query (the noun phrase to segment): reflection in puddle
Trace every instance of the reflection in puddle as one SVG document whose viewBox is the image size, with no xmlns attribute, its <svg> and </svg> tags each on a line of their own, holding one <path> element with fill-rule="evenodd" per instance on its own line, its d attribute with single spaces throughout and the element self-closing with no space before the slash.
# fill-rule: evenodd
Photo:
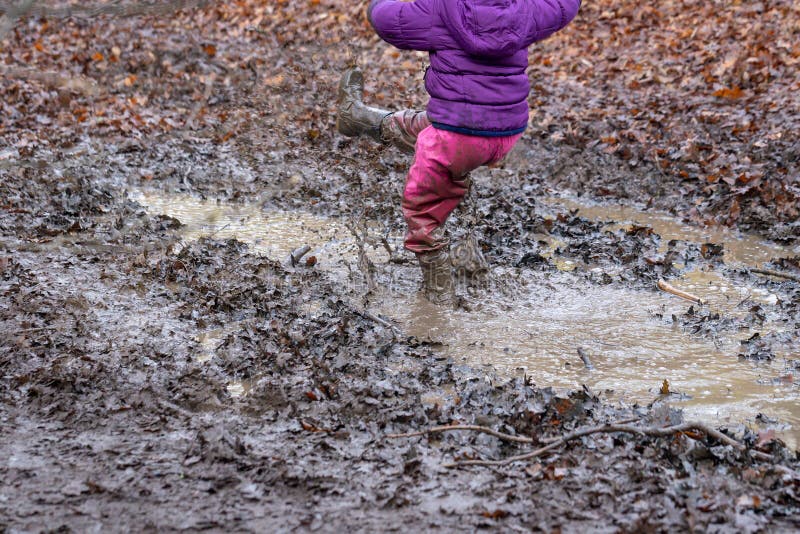
<svg viewBox="0 0 800 534">
<path fill-rule="evenodd" d="M 249 392 L 251 388 L 249 383 L 239 381 L 235 381 L 228 384 L 227 389 L 232 398 L 240 398 Z"/>
<path fill-rule="evenodd" d="M 343 233 L 333 220 L 299 212 L 264 211 L 257 206 L 222 203 L 185 196 L 166 196 L 150 192 L 136 192 L 131 195 L 134 200 L 145 206 L 151 213 L 168 215 L 179 220 L 185 225 L 180 231 L 185 240 L 194 240 L 208 235 L 220 239 L 236 239 L 250 245 L 255 252 L 277 260 L 286 259 L 292 251 L 304 245 L 309 245 L 313 248 L 326 247 L 336 243 L 338 236 Z"/>
<path fill-rule="evenodd" d="M 578 265 L 553 257 L 559 272 L 536 275 L 513 289 L 484 293 L 495 297 L 478 312 L 455 311 L 433 306 L 416 294 L 418 273 L 415 268 L 386 264 L 385 254 L 370 250 L 370 258 L 392 278 L 392 287 L 380 290 L 377 311 L 399 322 L 408 334 L 442 344 L 435 349 L 459 362 L 494 366 L 502 376 L 512 376 L 522 370 L 538 385 L 573 389 L 584 384 L 596 391 L 613 390 L 628 402 L 648 403 L 655 398 L 664 379 L 668 379 L 673 389 L 689 398 L 679 403 L 691 417 L 719 425 L 753 420 L 758 413 L 793 425 L 782 437 L 794 448 L 800 435 L 800 392 L 791 380 L 775 380 L 785 373 L 786 362 L 780 358 L 771 363 L 756 363 L 737 360 L 741 340 L 752 336 L 752 331 L 723 332 L 713 340 L 691 335 L 672 322 L 672 316 L 686 313 L 689 304 L 667 294 L 591 284 L 571 273 Z M 318 266 L 343 283 L 356 262 L 357 249 L 350 234 L 335 220 L 298 212 L 265 212 L 254 206 L 231 205 L 185 197 L 167 197 L 154 193 L 138 193 L 134 197 L 152 213 L 173 216 L 186 225 L 180 230 L 185 240 L 210 235 L 220 238 L 236 238 L 252 246 L 254 251 L 281 261 L 301 245 L 309 245 L 319 261 Z M 549 202 L 579 209 L 582 216 L 602 221 L 631 221 L 652 226 L 665 243 L 671 239 L 725 244 L 726 262 L 758 265 L 772 258 L 797 253 L 759 239 L 723 230 L 707 230 L 687 227 L 665 215 L 645 214 L 628 208 L 587 206 L 560 199 Z M 716 272 L 694 271 L 670 283 L 703 298 L 710 310 L 731 318 L 745 315 L 747 306 L 739 305 L 748 299 L 769 309 L 777 301 L 776 295 L 732 282 Z M 230 329 L 207 332 L 198 339 L 204 351 L 199 358 L 208 359 Z M 247 382 L 232 382 L 227 389 L 233 397 L 247 394 Z M 580 346 L 596 368 L 589 373 L 576 352 Z M 515 274 L 498 268 L 493 275 L 500 281 Z M 777 331 L 779 326 L 772 323 L 768 320 L 758 332 Z"/>
</svg>

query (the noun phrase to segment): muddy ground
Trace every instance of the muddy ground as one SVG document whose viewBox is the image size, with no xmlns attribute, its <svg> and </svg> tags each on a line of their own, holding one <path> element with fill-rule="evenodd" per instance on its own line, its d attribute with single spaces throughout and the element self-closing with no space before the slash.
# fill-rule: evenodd
<svg viewBox="0 0 800 534">
<path fill-rule="evenodd" d="M 381 282 L 412 259 L 403 252 L 375 269 L 378 288 L 367 294 L 357 267 L 346 282 L 318 266 L 288 265 L 285 257 L 262 257 L 234 240 L 182 241 L 179 220 L 151 214 L 129 193 L 145 188 L 337 217 L 375 219 L 396 234 L 403 230 L 398 200 L 409 158 L 392 149 L 334 136 L 332 104 L 337 73 L 354 57 L 323 56 L 286 45 L 269 49 L 267 91 L 253 83 L 247 70 L 232 73 L 205 99 L 247 123 L 236 130 L 188 125 L 150 134 L 132 133 L 108 125 L 94 132 L 77 123 L 73 128 L 6 127 L 2 137 L 12 150 L 0 159 L 0 385 L 0 529 L 9 531 L 166 530 L 399 530 L 404 529 L 590 531 L 786 531 L 800 528 L 800 459 L 770 434 L 739 426 L 726 431 L 774 459 L 765 462 L 695 432 L 661 438 L 602 433 L 575 441 L 537 460 L 500 467 L 445 468 L 452 459 L 501 459 L 530 449 L 489 436 L 466 432 L 393 440 L 385 436 L 457 421 L 544 440 L 590 424 L 635 419 L 642 427 L 680 421 L 666 394 L 645 405 L 612 403 L 598 391 L 554 392 L 534 376 L 508 379 L 440 357 L 430 341 L 410 337 L 370 311 L 382 297 Z M 476 172 L 477 230 L 500 283 L 465 296 L 462 306 L 475 306 L 487 295 L 507 299 L 516 284 L 539 284 L 560 273 L 535 235 L 551 235 L 563 243 L 560 254 L 579 263 L 575 274 L 591 283 L 654 290 L 654 282 L 693 267 L 718 270 L 781 296 L 775 311 L 787 328 L 743 345 L 741 358 L 772 358 L 780 346 L 789 378 L 800 366 L 796 350 L 800 325 L 800 283 L 757 275 L 725 264 L 716 248 L 678 241 L 660 253 L 660 237 L 643 227 L 611 230 L 565 209 L 540 204 L 541 197 L 563 192 L 687 213 L 697 204 L 678 179 L 655 167 L 529 132 L 503 167 Z M 693 335 L 712 336 L 720 329 L 757 328 L 763 311 L 755 305 L 744 320 L 705 315 L 688 307 L 675 321 Z M 749 226 L 786 243 L 797 243 L 796 227 L 761 210 Z M 227 326 L 228 331 L 204 362 L 203 333 Z M 211 72 L 207 56 L 186 54 L 173 57 Z M 770 267 L 799 274 L 797 257 L 775 261 Z M 464 211 L 450 221 L 455 235 L 475 213 Z M 138 75 L 148 84 L 165 74 L 144 65 Z M 191 88 L 170 97 L 191 112 Z M 366 40 L 354 56 L 383 57 Z M 230 383 L 247 381 L 247 395 L 231 395 Z M 31 130 L 43 135 L 29 143 Z M 273 78 L 283 72 L 292 83 Z"/>
</svg>

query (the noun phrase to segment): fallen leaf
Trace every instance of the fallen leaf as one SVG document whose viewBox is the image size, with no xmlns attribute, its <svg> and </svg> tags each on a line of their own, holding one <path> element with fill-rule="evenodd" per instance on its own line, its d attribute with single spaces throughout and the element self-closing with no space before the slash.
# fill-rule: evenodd
<svg viewBox="0 0 800 534">
<path fill-rule="evenodd" d="M 492 519 L 501 519 L 507 517 L 509 514 L 509 512 L 499 509 L 492 511 L 485 511 L 480 514 L 484 517 Z"/>
<path fill-rule="evenodd" d="M 714 92 L 713 95 L 716 97 L 728 99 L 737 99 L 742 97 L 744 93 L 739 87 L 735 87 L 731 88 L 725 88 Z"/>
<path fill-rule="evenodd" d="M 761 504 L 761 498 L 756 495 L 742 495 L 737 500 L 735 505 L 739 508 L 750 508 L 755 509 L 760 508 Z"/>
</svg>

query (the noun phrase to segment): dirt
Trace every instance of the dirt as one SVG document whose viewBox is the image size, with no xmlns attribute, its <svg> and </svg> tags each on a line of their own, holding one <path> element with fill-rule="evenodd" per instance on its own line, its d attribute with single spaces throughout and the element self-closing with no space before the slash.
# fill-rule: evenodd
<svg viewBox="0 0 800 534">
<path fill-rule="evenodd" d="M 535 376 L 511 377 L 442 356 L 433 339 L 412 337 L 379 312 L 383 288 L 398 271 L 414 273 L 411 255 L 395 248 L 391 260 L 372 266 L 377 288 L 370 292 L 355 261 L 346 278 L 311 263 L 287 264 L 290 246 L 280 254 L 261 255 L 240 241 L 213 236 L 184 241 L 179 220 L 150 213 L 133 192 L 147 189 L 250 204 L 354 222 L 368 218 L 396 237 L 403 233 L 399 197 L 409 159 L 391 149 L 334 135 L 332 112 L 336 76 L 353 57 L 383 61 L 381 85 L 401 78 L 385 77 L 392 56 L 362 34 L 351 56 L 328 55 L 283 35 L 281 45 L 265 47 L 260 37 L 234 39 L 238 53 L 263 54 L 253 65 L 268 90 L 249 81 L 250 71 L 220 68 L 212 54 L 174 44 L 182 32 L 148 19 L 125 19 L 120 35 L 144 26 L 171 36 L 170 64 L 190 63 L 192 72 L 220 71 L 205 106 L 224 109 L 235 123 L 188 124 L 143 135 L 110 123 L 92 132 L 83 122 L 50 128 L 65 118 L 41 108 L 38 126 L 17 121 L 2 131 L 2 140 L 16 149 L 0 159 L 0 450 L 0 529 L 8 531 L 165 530 L 438 530 L 647 531 L 687 530 L 723 532 L 789 531 L 800 528 L 800 457 L 774 436 L 782 422 L 761 416 L 762 428 L 730 424 L 724 431 L 774 459 L 766 462 L 696 432 L 659 438 L 622 434 L 596 434 L 570 443 L 537 460 L 500 467 L 445 468 L 451 459 L 502 459 L 531 449 L 482 434 L 462 432 L 392 440 L 385 436 L 455 422 L 480 425 L 541 440 L 600 423 L 630 419 L 645 427 L 682 421 L 669 393 L 653 392 L 652 402 L 634 404 L 585 387 L 571 392 L 551 389 Z M 493 268 L 493 285 L 463 292 L 462 311 L 478 310 L 483 299 L 509 302 L 518 287 L 544 285 L 563 272 L 542 237 L 558 241 L 557 257 L 575 263 L 570 275 L 591 286 L 654 291 L 658 278 L 674 279 L 691 269 L 718 273 L 779 297 L 771 307 L 749 302 L 745 314 L 729 316 L 691 307 L 669 319 L 689 334 L 706 340 L 729 330 L 753 329 L 756 334 L 741 347 L 742 366 L 754 359 L 780 359 L 784 371 L 768 378 L 792 387 L 800 365 L 800 282 L 757 275 L 726 258 L 715 244 L 663 239 L 651 228 L 632 224 L 615 229 L 540 199 L 567 191 L 611 204 L 618 201 L 682 213 L 695 203 L 657 168 L 529 132 L 504 166 L 475 173 L 474 207 L 459 211 L 448 224 L 457 238 L 472 222 Z M 790 222 L 762 210 L 749 227 L 791 245 L 798 239 Z M 196 79 L 174 77 L 168 82 L 172 97 L 189 114 Z M 386 95 L 385 104 L 420 104 L 415 84 Z M 790 254 L 767 265 L 798 275 L 800 258 Z M 160 62 L 141 66 L 139 83 L 155 85 Z M 758 332 L 766 312 L 785 328 L 775 333 Z M 40 25 L 32 19 L 16 35 L 35 42 Z M 83 72 L 104 81 L 120 63 L 94 74 L 91 61 Z M 149 110 L 169 109 L 154 93 Z M 131 50 L 130 69 L 145 51 Z"/>
</svg>

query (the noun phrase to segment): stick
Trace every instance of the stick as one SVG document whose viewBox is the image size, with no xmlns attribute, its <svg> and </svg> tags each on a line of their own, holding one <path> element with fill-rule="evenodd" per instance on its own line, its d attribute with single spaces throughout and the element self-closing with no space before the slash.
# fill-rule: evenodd
<svg viewBox="0 0 800 534">
<path fill-rule="evenodd" d="M 534 443 L 534 439 L 521 436 L 516 436 L 500 432 L 487 427 L 474 425 L 449 425 L 445 426 L 434 427 L 424 430 L 415 432 L 398 434 L 388 434 L 386 438 L 392 439 L 422 436 L 432 433 L 436 433 L 448 431 L 463 430 L 474 431 L 491 435 L 505 441 L 523 443 Z"/>
<path fill-rule="evenodd" d="M 577 352 L 579 356 L 583 362 L 587 370 L 591 371 L 595 369 L 595 368 L 588 356 L 585 352 L 582 347 L 578 347 Z"/>
<path fill-rule="evenodd" d="M 400 334 L 399 329 L 387 321 L 377 316 L 366 310 L 360 310 L 355 305 L 349 306 L 352 311 L 363 318 L 370 320 L 379 324 L 389 329 L 392 333 L 393 337 L 397 338 Z"/>
<path fill-rule="evenodd" d="M 295 250 L 290 254 L 289 261 L 292 266 L 296 266 L 297 262 L 298 264 L 304 255 L 305 256 L 312 248 L 308 245 L 304 245 Z"/>
<path fill-rule="evenodd" d="M 49 330 L 54 330 L 57 328 L 54 326 L 45 326 L 43 327 L 31 328 L 20 330 L 15 331 L 14 334 L 17 335 L 22 334 L 42 331 Z"/>
<path fill-rule="evenodd" d="M 695 303 L 700 305 L 704 305 L 704 301 L 700 298 L 692 294 L 679 290 L 663 280 L 659 280 L 657 284 L 658 288 L 664 291 L 672 294 L 684 299 Z"/>
<path fill-rule="evenodd" d="M 433 433 L 437 433 L 458 430 L 463 430 L 474 431 L 491 435 L 503 440 L 512 442 L 529 443 L 533 443 L 537 440 L 531 438 L 507 434 L 497 431 L 485 426 L 473 425 L 459 425 L 455 424 L 429 428 L 429 429 L 407 433 L 389 434 L 385 437 L 391 439 L 413 437 L 417 437 Z M 635 417 L 614 422 L 613 425 L 621 425 L 636 422 L 641 418 Z M 547 443 L 558 441 L 561 438 L 542 438 L 537 441 Z"/>
<path fill-rule="evenodd" d="M 444 464 L 444 467 L 454 467 L 475 465 L 480 466 L 503 466 L 519 461 L 525 461 L 537 457 L 570 441 L 590 434 L 618 432 L 637 434 L 659 437 L 669 436 L 678 433 L 685 433 L 692 430 L 699 431 L 741 451 L 747 450 L 746 446 L 718 431 L 710 428 L 702 423 L 692 422 L 663 428 L 651 427 L 638 427 L 627 425 L 605 425 L 580 429 L 565 436 L 543 447 L 527 453 L 496 461 L 480 460 L 471 460 L 461 461 Z M 757 451 L 750 451 L 754 457 L 764 460 L 772 460 L 771 455 Z"/>
<path fill-rule="evenodd" d="M 800 282 L 800 276 L 789 273 L 768 269 L 751 268 L 749 272 L 765 275 L 783 278 L 791 280 L 796 282 Z"/>
</svg>

